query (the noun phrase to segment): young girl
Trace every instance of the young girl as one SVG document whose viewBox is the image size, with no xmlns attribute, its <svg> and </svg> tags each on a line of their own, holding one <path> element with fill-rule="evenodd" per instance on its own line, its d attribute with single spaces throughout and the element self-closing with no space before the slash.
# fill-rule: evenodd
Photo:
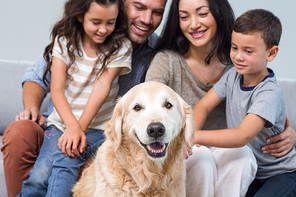
<svg viewBox="0 0 296 197">
<path fill-rule="evenodd" d="M 76 181 L 81 167 L 87 157 L 94 153 L 103 141 L 104 123 L 111 117 L 114 105 L 114 100 L 118 91 L 117 76 L 129 72 L 131 68 L 131 58 L 132 50 L 130 41 L 125 36 L 125 23 L 123 19 L 123 5 L 121 0 L 68 0 L 65 5 L 63 18 L 56 23 L 52 31 L 52 42 L 46 47 L 44 55 L 48 63 L 43 80 L 48 83 L 45 76 L 50 72 L 52 73 L 51 88 L 51 95 L 54 106 L 54 111 L 48 118 L 48 123 L 40 153 L 33 169 L 30 173 L 30 178 L 23 183 L 22 190 L 19 196 L 70 196 L 72 187 Z"/>
</svg>

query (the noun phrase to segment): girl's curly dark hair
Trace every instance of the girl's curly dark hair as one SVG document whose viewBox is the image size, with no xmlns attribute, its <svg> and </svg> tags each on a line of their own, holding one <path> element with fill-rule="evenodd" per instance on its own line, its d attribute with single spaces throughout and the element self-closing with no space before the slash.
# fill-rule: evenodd
<svg viewBox="0 0 296 197">
<path fill-rule="evenodd" d="M 81 22 L 79 22 L 77 18 L 78 16 L 83 17 L 89 9 L 92 2 L 95 2 L 100 5 L 109 6 L 115 4 L 117 4 L 119 11 L 114 30 L 105 40 L 102 44 L 98 45 L 98 49 L 102 55 L 103 59 L 98 58 L 97 63 L 102 62 L 102 69 L 95 71 L 97 75 L 105 70 L 108 63 L 109 58 L 117 53 L 127 35 L 126 34 L 126 24 L 124 18 L 124 6 L 122 0 L 68 0 L 65 4 L 64 11 L 62 19 L 55 24 L 52 30 L 51 35 L 51 42 L 45 49 L 43 56 L 47 63 L 47 66 L 44 73 L 43 77 L 43 81 L 48 89 L 50 83 L 46 76 L 51 73 L 52 59 L 51 57 L 56 37 L 62 51 L 61 43 L 59 41 L 61 37 L 65 37 L 67 41 L 66 49 L 70 59 L 70 62 L 67 66 L 67 76 L 68 74 L 68 70 L 75 61 L 75 51 L 77 51 L 79 56 L 82 56 L 83 53 L 80 47 L 80 41 L 82 40 L 84 33 L 85 33 Z"/>
</svg>

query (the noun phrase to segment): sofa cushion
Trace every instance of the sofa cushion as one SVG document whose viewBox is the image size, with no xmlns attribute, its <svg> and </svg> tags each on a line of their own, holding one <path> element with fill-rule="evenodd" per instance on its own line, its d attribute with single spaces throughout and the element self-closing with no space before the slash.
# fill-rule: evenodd
<svg viewBox="0 0 296 197">
<path fill-rule="evenodd" d="M 22 97 L 22 78 L 25 73 L 28 69 L 28 67 L 33 65 L 34 62 L 16 61 L 4 60 L 0 60 L 0 95 L 1 93 L 0 100 L 0 134 L 2 134 L 5 129 L 9 124 L 15 120 L 15 116 L 21 111 L 23 110 Z M 41 112 L 47 110 L 47 105 L 48 101 L 43 104 Z"/>
<path fill-rule="evenodd" d="M 296 130 L 296 80 L 292 79 L 278 78 L 280 79 L 277 79 L 278 82 L 281 86 L 284 94 L 286 105 L 287 116 L 293 129 Z"/>
</svg>

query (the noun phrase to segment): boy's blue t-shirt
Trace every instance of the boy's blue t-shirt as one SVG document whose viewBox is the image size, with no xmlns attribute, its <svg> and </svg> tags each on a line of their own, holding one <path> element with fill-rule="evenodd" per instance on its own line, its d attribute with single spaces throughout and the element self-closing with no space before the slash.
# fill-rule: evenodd
<svg viewBox="0 0 296 197">
<path fill-rule="evenodd" d="M 213 87 L 218 96 L 223 100 L 226 100 L 226 119 L 228 128 L 238 128 L 240 124 L 247 114 L 251 113 L 259 116 L 267 121 L 265 127 L 247 144 L 252 150 L 257 160 L 258 168 L 256 178 L 263 179 L 279 174 L 295 171 L 296 169 L 296 152 L 294 147 L 289 153 L 282 157 L 275 157 L 269 154 L 264 154 L 261 149 L 266 143 L 267 138 L 281 133 L 284 129 L 286 117 L 286 111 L 284 98 L 282 90 L 280 86 L 276 81 L 276 77 L 271 69 L 268 69 L 269 75 L 263 79 L 260 83 L 253 87 L 243 87 L 242 84 L 243 76 L 237 73 L 235 66 L 222 76 L 222 77 Z"/>
</svg>

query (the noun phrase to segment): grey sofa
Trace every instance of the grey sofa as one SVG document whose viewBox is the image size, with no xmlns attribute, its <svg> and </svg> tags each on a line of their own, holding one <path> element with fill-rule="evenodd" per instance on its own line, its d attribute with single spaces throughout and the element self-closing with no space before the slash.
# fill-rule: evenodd
<svg viewBox="0 0 296 197">
<path fill-rule="evenodd" d="M 34 62 L 14 61 L 0 60 L 0 84 L 1 82 L 0 91 L 0 110 L 0 125 L 0 134 L 2 134 L 5 129 L 10 122 L 14 121 L 16 115 L 23 109 L 22 100 L 22 86 L 21 82 L 24 74 L 28 69 L 28 67 L 33 65 Z M 41 111 L 46 111 L 48 102 L 44 102 L 41 108 Z M 50 98 L 45 98 L 48 99 Z"/>
<path fill-rule="evenodd" d="M 14 61 L 0 60 L 0 98 L 0 140 L 1 138 L 0 148 L 2 145 L 2 134 L 5 129 L 10 123 L 14 121 L 15 116 L 23 109 L 22 100 L 22 87 L 21 85 L 22 77 L 27 70 L 29 66 L 33 66 L 33 62 Z M 278 79 L 283 89 L 287 107 L 287 116 L 289 117 L 292 128 L 296 129 L 296 80 L 286 79 Z M 6 197 L 6 190 L 3 169 L 3 163 L 2 152 L 0 152 L 0 197 Z M 46 111 L 48 101 L 45 101 L 41 107 L 41 111 Z M 47 96 L 46 100 L 50 99 Z"/>
<path fill-rule="evenodd" d="M 10 123 L 14 121 L 16 115 L 23 109 L 22 100 L 22 84 L 21 86 L 22 77 L 27 70 L 29 66 L 32 66 L 34 62 L 15 61 L 1 60 L 0 61 L 0 109 L 0 147 L 2 147 L 2 135 L 4 130 Z M 0 197 L 6 197 L 7 195 L 4 176 L 3 167 L 3 161 L 2 152 L 0 152 Z M 47 108 L 48 101 L 44 102 L 40 110 L 44 112 L 48 109 Z M 49 96 L 45 99 L 49 101 Z"/>
</svg>

